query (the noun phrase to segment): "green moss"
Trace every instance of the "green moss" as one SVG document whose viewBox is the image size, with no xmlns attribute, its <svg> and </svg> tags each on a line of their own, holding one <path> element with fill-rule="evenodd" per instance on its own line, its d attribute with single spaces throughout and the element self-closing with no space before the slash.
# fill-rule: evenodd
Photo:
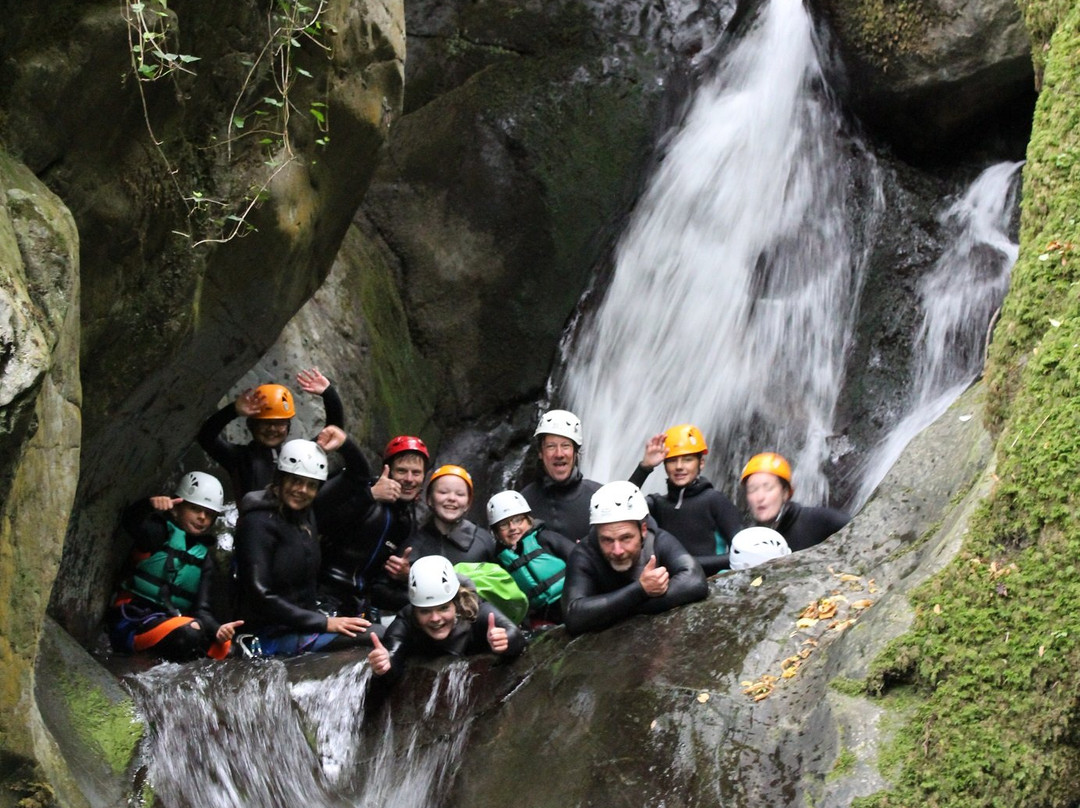
<svg viewBox="0 0 1080 808">
<path fill-rule="evenodd" d="M 826 777 L 826 780 L 831 780 L 839 778 L 849 774 L 854 770 L 857 760 L 855 753 L 849 747 L 843 747 L 837 757 L 831 770 Z"/>
<path fill-rule="evenodd" d="M 988 423 L 998 434 L 996 488 L 973 519 L 962 555 L 912 596 L 917 615 L 911 631 L 893 642 L 870 667 L 869 689 L 887 696 L 899 687 L 916 695 L 909 720 L 899 729 L 885 756 L 894 788 L 854 803 L 859 806 L 1017 806 L 1072 805 L 1080 798 L 1080 633 L 1071 627 L 1080 606 L 1080 501 L 1075 493 L 1080 461 L 1080 413 L 1074 403 L 1080 391 L 1080 270 L 1075 245 L 1080 245 L 1080 112 L 1077 78 L 1080 74 L 1080 7 L 1047 2 L 1025 6 L 1027 18 L 1049 20 L 1032 33 L 1037 50 L 1042 30 L 1053 31 L 1025 169 L 1020 258 L 992 347 Z"/>
<path fill-rule="evenodd" d="M 866 696 L 867 690 L 867 686 L 865 681 L 844 677 L 836 677 L 829 682 L 830 687 L 837 692 L 847 696 L 854 697 Z"/>
<path fill-rule="evenodd" d="M 833 22 L 840 30 L 841 38 L 853 44 L 862 57 L 874 62 L 883 70 L 888 69 L 890 57 L 918 53 L 927 40 L 927 31 L 945 20 L 944 12 L 935 0 L 831 0 Z"/>
<path fill-rule="evenodd" d="M 126 771 L 132 760 L 144 730 L 143 725 L 135 717 L 132 703 L 128 700 L 113 702 L 90 680 L 74 671 L 65 671 L 60 681 L 73 726 L 87 745 L 95 749 L 114 771 L 119 774 Z"/>
</svg>

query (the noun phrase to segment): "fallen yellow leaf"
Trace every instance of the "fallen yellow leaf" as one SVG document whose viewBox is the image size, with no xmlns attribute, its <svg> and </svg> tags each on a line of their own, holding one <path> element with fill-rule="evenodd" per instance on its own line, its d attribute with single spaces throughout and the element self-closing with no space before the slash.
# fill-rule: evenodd
<svg viewBox="0 0 1080 808">
<path fill-rule="evenodd" d="M 814 618 L 801 618 L 796 622 L 797 628 L 810 628 L 816 625 L 819 621 Z"/>
<path fill-rule="evenodd" d="M 698 693 L 697 700 L 700 703 L 705 703 L 709 701 L 710 697 L 709 693 L 706 692 Z"/>
<path fill-rule="evenodd" d="M 759 576 L 753 580 L 750 584 L 751 587 L 757 587 L 761 586 L 763 582 L 763 578 Z"/>
</svg>

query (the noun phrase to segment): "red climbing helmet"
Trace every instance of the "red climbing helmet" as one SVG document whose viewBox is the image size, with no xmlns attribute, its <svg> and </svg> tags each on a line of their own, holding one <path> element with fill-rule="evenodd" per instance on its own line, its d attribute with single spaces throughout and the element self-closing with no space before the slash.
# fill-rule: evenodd
<svg viewBox="0 0 1080 808">
<path fill-rule="evenodd" d="M 425 472 L 430 463 L 430 454 L 423 440 L 417 436 L 401 435 L 391 439 L 386 446 L 383 455 L 383 463 L 387 464 L 393 457 L 406 452 L 416 452 L 424 458 Z"/>
</svg>

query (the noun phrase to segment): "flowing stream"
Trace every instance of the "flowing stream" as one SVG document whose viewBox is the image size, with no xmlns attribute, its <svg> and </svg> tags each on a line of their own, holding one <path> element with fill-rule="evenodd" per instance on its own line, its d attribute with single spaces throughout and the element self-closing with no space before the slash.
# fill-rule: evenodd
<svg viewBox="0 0 1080 808">
<path fill-rule="evenodd" d="M 380 727 L 372 733 L 363 729 L 364 703 L 371 672 L 363 659 L 344 666 L 329 675 L 289 681 L 290 668 L 301 661 L 262 660 L 200 665 L 162 664 L 126 680 L 149 732 L 144 750 L 147 782 L 164 805 L 174 808 L 251 808 L 255 806 L 304 806 L 308 808 L 438 808 L 458 765 L 473 719 L 466 714 L 471 677 L 466 661 L 458 661 L 441 669 L 415 722 L 394 722 L 392 710 L 382 710 Z"/>
</svg>

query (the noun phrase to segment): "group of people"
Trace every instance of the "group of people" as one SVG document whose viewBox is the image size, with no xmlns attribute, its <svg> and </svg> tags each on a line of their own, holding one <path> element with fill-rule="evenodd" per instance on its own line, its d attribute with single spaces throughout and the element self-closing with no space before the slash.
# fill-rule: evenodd
<svg viewBox="0 0 1080 808">
<path fill-rule="evenodd" d="M 131 562 L 107 617 L 111 642 L 118 651 L 146 651 L 175 660 L 227 656 L 234 640 L 246 654 L 285 655 L 366 645 L 373 674 L 391 681 L 400 675 L 407 657 L 493 653 L 510 659 L 523 651 L 528 632 L 564 623 L 570 634 L 601 630 L 632 615 L 657 613 L 707 597 L 706 577 L 728 569 L 742 569 L 821 542 L 849 520 L 835 509 L 803 506 L 793 500 L 791 465 L 774 452 L 755 455 L 743 469 L 741 484 L 751 519 L 746 527 L 737 506 L 702 474 L 708 449 L 700 429 L 686 423 L 648 439 L 642 459 L 629 479 L 602 484 L 583 477 L 579 464 L 583 435 L 580 419 L 564 409 L 545 412 L 533 433 L 540 462 L 539 478 L 522 489 L 496 492 L 486 503 L 487 529 L 467 519 L 476 493 L 467 469 L 450 463 L 431 470 L 432 457 L 422 438 L 403 434 L 388 441 L 377 472 L 343 428 L 343 407 L 329 380 L 314 368 L 296 376 L 301 390 L 323 398 L 327 424 L 313 439 L 289 438 L 296 403 L 287 387 L 270 383 L 245 392 L 204 422 L 198 442 L 230 475 L 239 513 L 231 563 L 224 566 L 214 553 L 214 523 L 225 507 L 224 488 L 211 473 L 189 472 L 172 497 L 157 496 L 133 504 L 122 520 L 135 542 Z M 252 439 L 242 446 L 227 442 L 221 433 L 236 417 L 245 417 Z M 639 488 L 661 462 L 667 474 L 667 493 L 644 495 Z M 417 513 L 422 493 L 428 515 Z"/>
</svg>

